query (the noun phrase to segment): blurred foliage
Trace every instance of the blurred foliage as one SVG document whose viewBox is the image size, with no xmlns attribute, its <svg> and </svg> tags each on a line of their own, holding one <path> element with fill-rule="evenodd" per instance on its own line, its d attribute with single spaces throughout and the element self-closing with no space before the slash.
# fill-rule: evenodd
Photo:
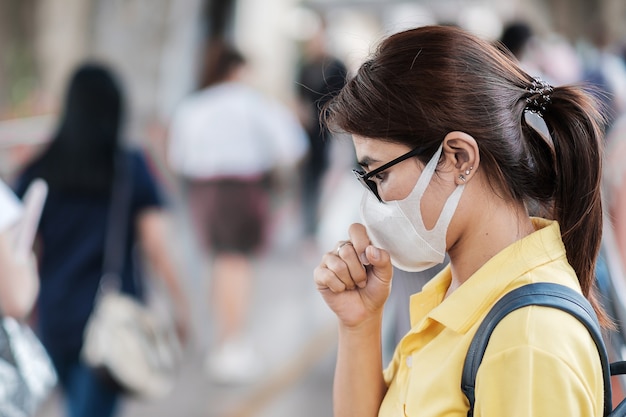
<svg viewBox="0 0 626 417">
<path fill-rule="evenodd" d="M 35 101 L 35 96 L 38 89 L 38 72 L 35 54 L 35 5 L 38 0 L 0 0 L 0 118 L 8 118 L 30 113 Z"/>
</svg>

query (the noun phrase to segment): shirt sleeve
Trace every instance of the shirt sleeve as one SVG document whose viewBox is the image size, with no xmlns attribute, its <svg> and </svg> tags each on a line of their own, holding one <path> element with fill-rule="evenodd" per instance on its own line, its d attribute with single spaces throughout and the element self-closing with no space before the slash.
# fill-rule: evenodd
<svg viewBox="0 0 626 417">
<path fill-rule="evenodd" d="M 137 151 L 132 154 L 133 179 L 134 183 L 133 199 L 133 203 L 135 211 L 141 211 L 145 209 L 162 207 L 164 203 L 159 185 L 145 157 L 142 153 Z"/>
<path fill-rule="evenodd" d="M 2 181 L 0 181 L 0 232 L 4 232 L 20 218 L 22 211 L 22 205 L 20 201 L 11 189 Z"/>
</svg>

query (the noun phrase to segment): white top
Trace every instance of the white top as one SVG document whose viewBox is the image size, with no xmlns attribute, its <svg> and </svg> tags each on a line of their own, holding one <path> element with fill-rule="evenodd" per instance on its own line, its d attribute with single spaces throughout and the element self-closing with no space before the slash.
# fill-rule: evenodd
<svg viewBox="0 0 626 417">
<path fill-rule="evenodd" d="M 0 179 L 0 232 L 6 231 L 9 227 L 15 224 L 22 214 L 22 205 L 20 201 L 10 188 L 2 181 Z"/>
<path fill-rule="evenodd" d="M 303 157 L 309 146 L 306 134 L 294 115 L 288 109 L 276 102 L 266 98 L 256 91 L 242 83 L 226 82 L 195 93 L 182 102 L 174 114 L 170 129 L 168 159 L 171 166 L 178 173 L 191 178 L 204 179 L 227 176 L 244 177 L 256 176 L 278 166 L 293 166 Z"/>
</svg>

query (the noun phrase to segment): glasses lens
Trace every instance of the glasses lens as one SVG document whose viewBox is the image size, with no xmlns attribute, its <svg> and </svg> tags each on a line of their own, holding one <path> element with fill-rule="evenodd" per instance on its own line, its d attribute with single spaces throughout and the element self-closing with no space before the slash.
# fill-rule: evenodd
<svg viewBox="0 0 626 417">
<path fill-rule="evenodd" d="M 378 193 L 377 184 L 372 179 L 366 178 L 367 174 L 363 171 L 353 169 L 353 173 L 361 184 L 368 190 L 373 193 L 373 194 L 381 203 L 382 201 Z"/>
<path fill-rule="evenodd" d="M 393 166 L 411 157 L 418 155 L 422 148 L 417 147 L 412 150 L 366 174 L 364 171 L 353 169 L 353 172 L 361 184 L 373 193 L 379 201 L 379 202 L 383 203 L 383 199 L 379 196 L 376 182 L 370 179 L 373 176 L 388 169 Z"/>
</svg>

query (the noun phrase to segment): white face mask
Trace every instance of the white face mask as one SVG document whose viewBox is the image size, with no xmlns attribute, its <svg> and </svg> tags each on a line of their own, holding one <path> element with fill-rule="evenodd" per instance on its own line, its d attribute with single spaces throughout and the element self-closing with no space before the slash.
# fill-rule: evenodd
<svg viewBox="0 0 626 417">
<path fill-rule="evenodd" d="M 375 245 L 389 252 L 393 266 L 406 271 L 416 272 L 425 270 L 443 262 L 446 250 L 446 235 L 448 227 L 461 197 L 465 185 L 458 185 L 448 198 L 437 222 L 431 230 L 426 230 L 421 213 L 421 200 L 424 193 L 433 176 L 442 151 L 442 145 L 437 151 L 425 167 L 413 190 L 405 199 L 382 203 L 370 192 L 366 190 L 361 203 L 361 215 L 368 232 L 370 238 Z"/>
</svg>

